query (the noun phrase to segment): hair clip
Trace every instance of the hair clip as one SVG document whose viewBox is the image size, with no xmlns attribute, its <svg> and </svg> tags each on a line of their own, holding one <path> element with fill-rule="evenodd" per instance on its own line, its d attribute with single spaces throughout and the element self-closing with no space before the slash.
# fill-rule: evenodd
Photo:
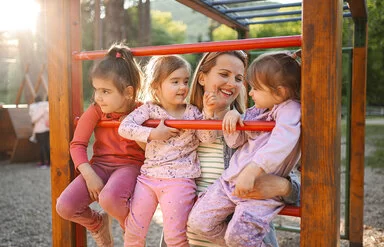
<svg viewBox="0 0 384 247">
<path fill-rule="evenodd" d="M 122 56 L 123 55 L 119 52 L 116 52 L 116 58 L 121 58 Z"/>
</svg>

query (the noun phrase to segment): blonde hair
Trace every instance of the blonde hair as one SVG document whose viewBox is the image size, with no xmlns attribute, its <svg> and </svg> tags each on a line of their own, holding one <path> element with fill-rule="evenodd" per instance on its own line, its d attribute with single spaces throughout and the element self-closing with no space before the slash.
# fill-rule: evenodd
<svg viewBox="0 0 384 247">
<path fill-rule="evenodd" d="M 180 56 L 176 55 L 166 55 L 164 56 L 153 56 L 149 61 L 145 68 L 145 93 L 146 99 L 154 102 L 155 103 L 160 104 L 158 97 L 156 95 L 156 90 L 159 89 L 164 80 L 172 73 L 177 70 L 181 68 L 186 68 L 190 74 L 191 72 L 191 67 L 189 63 L 185 59 Z"/>
<path fill-rule="evenodd" d="M 274 53 L 265 53 L 254 60 L 249 66 L 246 77 L 246 81 L 255 89 L 262 89 L 263 85 L 270 89 L 274 93 L 280 96 L 277 89 L 281 86 L 285 88 L 287 93 L 286 100 L 291 99 L 300 100 L 301 78 L 301 67 L 299 62 L 294 57 L 298 55 L 298 53 L 291 54 L 287 52 L 276 52 Z"/>
<path fill-rule="evenodd" d="M 201 74 L 205 74 L 209 73 L 212 68 L 216 65 L 216 62 L 219 56 L 226 54 L 236 57 L 241 60 L 244 65 L 245 72 L 248 64 L 248 59 L 247 55 L 244 51 L 238 50 L 231 51 L 215 52 L 205 53 L 200 61 L 196 67 L 191 86 L 190 103 L 198 107 L 201 112 L 203 108 L 203 103 L 204 87 L 198 83 L 199 78 Z M 231 110 L 234 106 L 242 114 L 245 110 L 245 104 L 246 92 L 245 87 L 241 87 L 240 93 L 237 97 L 231 104 Z"/>
</svg>

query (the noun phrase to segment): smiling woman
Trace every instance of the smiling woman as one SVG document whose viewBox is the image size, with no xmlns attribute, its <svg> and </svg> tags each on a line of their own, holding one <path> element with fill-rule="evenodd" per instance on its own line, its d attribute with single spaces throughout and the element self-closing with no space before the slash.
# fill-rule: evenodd
<svg viewBox="0 0 384 247">
<path fill-rule="evenodd" d="M 30 31 L 35 32 L 36 24 L 36 20 L 40 11 L 40 5 L 33 0 L 29 0 L 7 1 L 7 2 L 0 0 L 1 5 L 0 12 L 0 31 L 13 31 L 26 30 Z"/>
</svg>

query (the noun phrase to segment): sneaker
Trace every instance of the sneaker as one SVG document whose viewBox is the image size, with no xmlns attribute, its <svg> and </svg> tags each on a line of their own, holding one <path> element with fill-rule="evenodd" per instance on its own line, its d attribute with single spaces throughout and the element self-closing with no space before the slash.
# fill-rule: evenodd
<svg viewBox="0 0 384 247">
<path fill-rule="evenodd" d="M 90 232 L 91 235 L 95 241 L 97 246 L 100 247 L 113 247 L 113 240 L 111 232 L 111 220 L 109 216 L 106 212 L 103 211 L 100 213 L 102 217 L 102 224 L 100 228 L 97 232 Z"/>
</svg>

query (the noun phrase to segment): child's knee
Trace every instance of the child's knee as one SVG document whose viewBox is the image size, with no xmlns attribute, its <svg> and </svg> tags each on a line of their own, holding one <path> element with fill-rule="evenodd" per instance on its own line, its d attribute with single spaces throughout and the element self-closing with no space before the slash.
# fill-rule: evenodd
<svg viewBox="0 0 384 247">
<path fill-rule="evenodd" d="M 205 226 L 207 226 L 206 221 L 201 217 L 199 217 L 199 214 L 195 214 L 191 212 L 189 216 L 187 224 L 190 229 L 194 232 L 200 235 L 204 235 L 210 230 Z"/>
<path fill-rule="evenodd" d="M 65 219 L 70 219 L 75 214 L 76 210 L 73 205 L 69 200 L 66 200 L 61 197 L 61 196 L 57 199 L 56 206 L 56 211 L 59 215 L 60 216 Z"/>
<path fill-rule="evenodd" d="M 99 198 L 98 202 L 103 209 L 107 211 L 112 210 L 115 208 L 120 208 L 119 204 L 120 205 L 127 205 L 128 201 L 128 197 L 127 199 L 121 195 L 123 194 L 119 193 L 115 190 L 102 190 L 99 195 L 98 200 Z"/>
</svg>

